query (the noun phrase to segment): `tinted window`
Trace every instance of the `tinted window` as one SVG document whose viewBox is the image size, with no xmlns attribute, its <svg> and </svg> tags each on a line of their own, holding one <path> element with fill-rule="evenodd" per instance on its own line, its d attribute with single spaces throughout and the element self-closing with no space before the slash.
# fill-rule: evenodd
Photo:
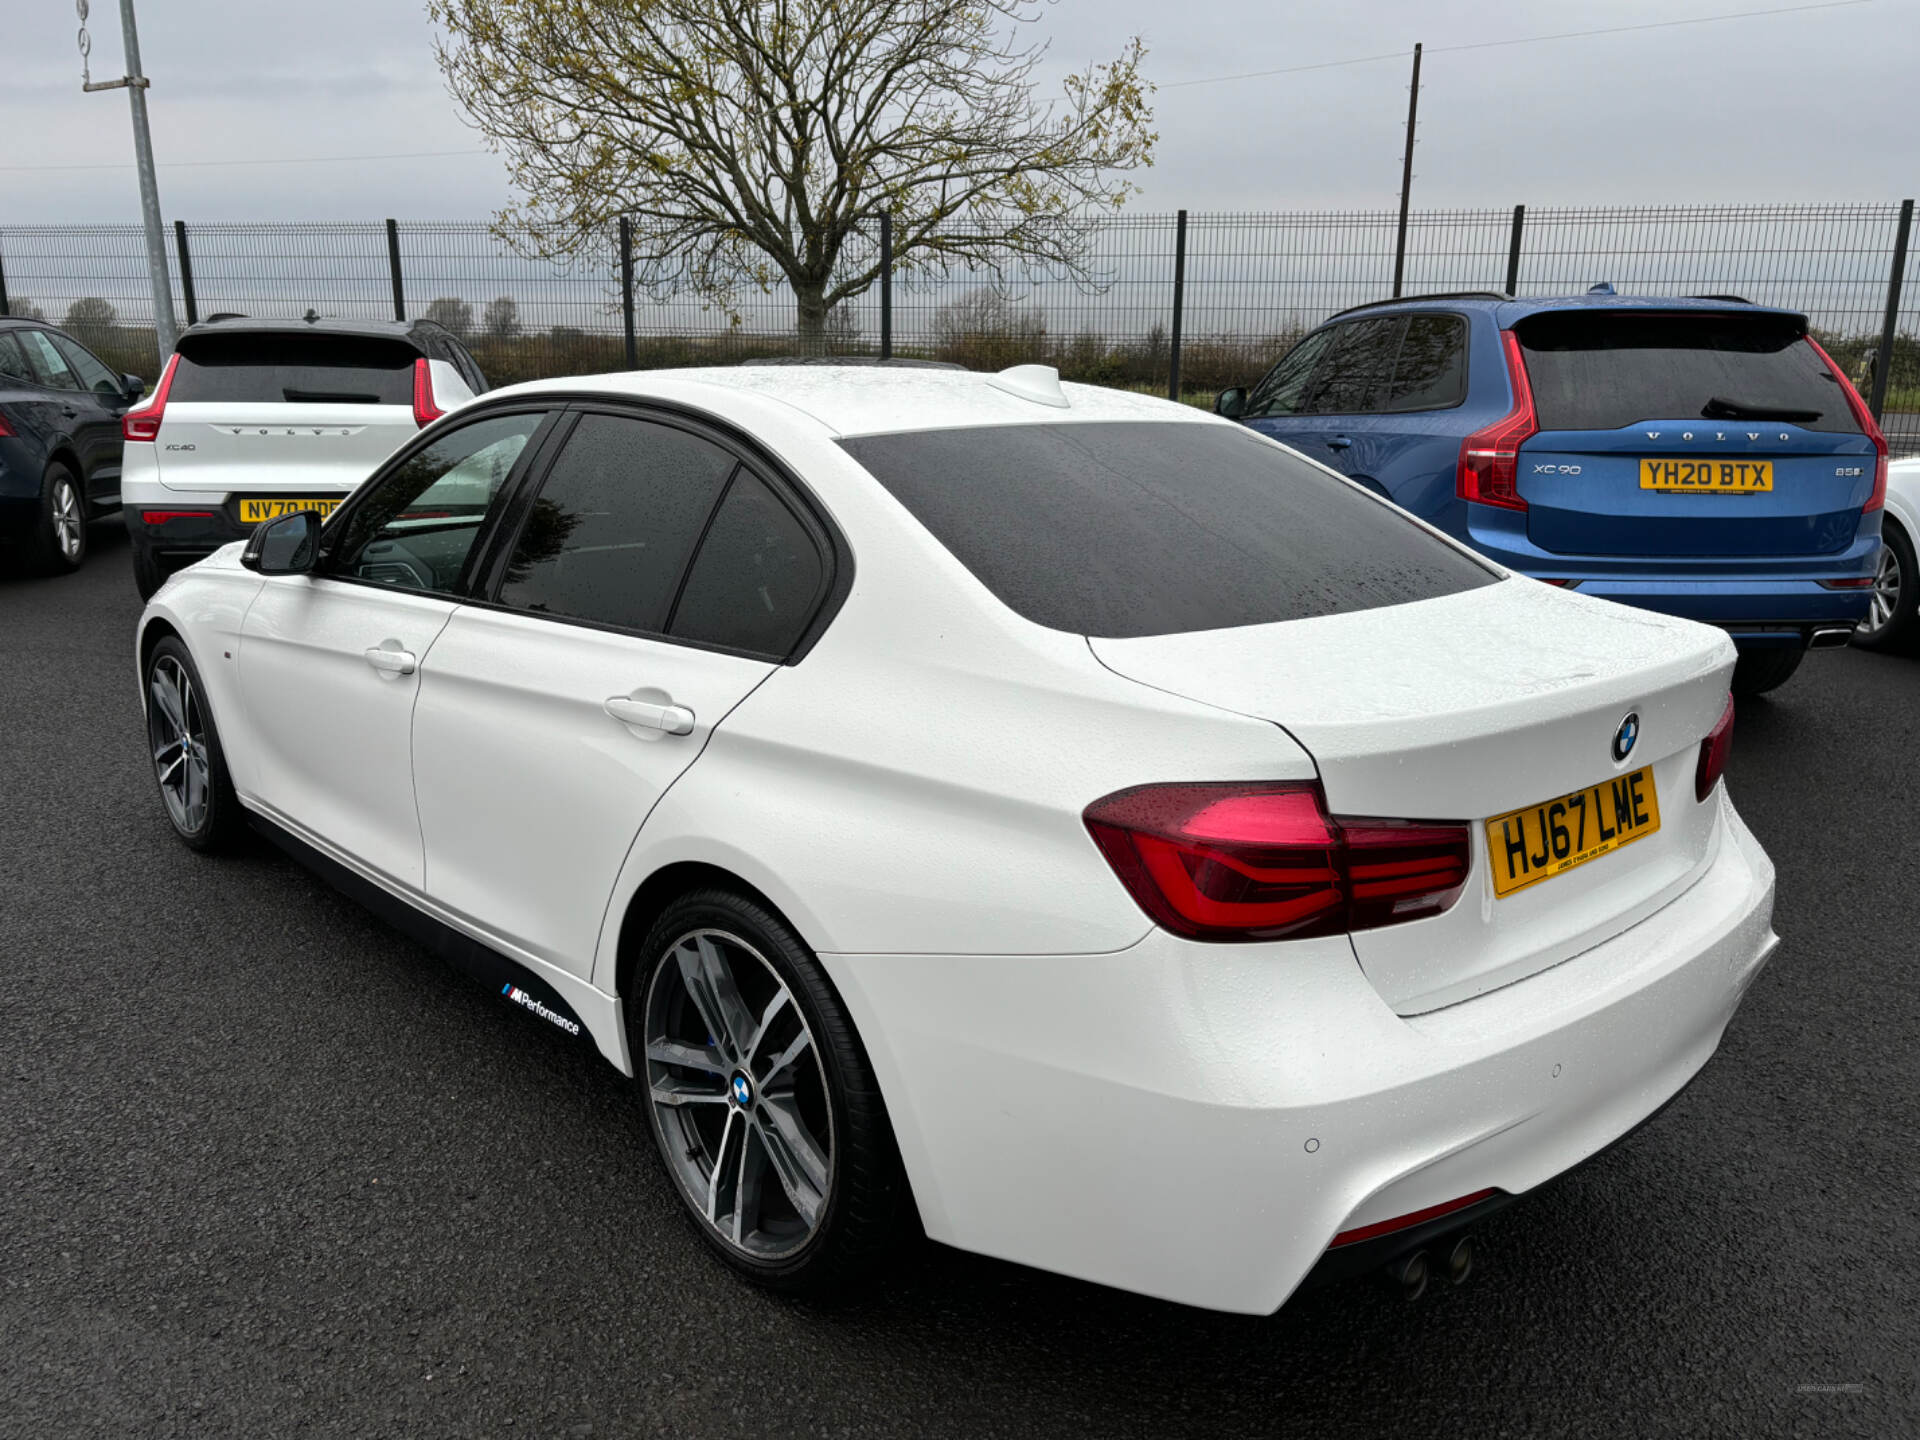
<svg viewBox="0 0 1920 1440">
<path fill-rule="evenodd" d="M 1333 328 L 1336 336 L 1330 351 L 1316 370 L 1304 394 L 1299 414 L 1361 414 L 1371 412 L 1387 393 L 1402 331 L 1406 322 L 1403 316 L 1349 322 Z"/>
<path fill-rule="evenodd" d="M 369 582 L 438 593 L 453 593 L 488 510 L 545 415 L 534 413 L 487 418 L 449 431 L 399 465 L 343 518 L 340 538 L 326 537 L 335 557 L 329 567 L 333 572 Z"/>
<path fill-rule="evenodd" d="M 24 379 L 31 377 L 17 339 L 11 332 L 0 332 L 0 375 Z"/>
<path fill-rule="evenodd" d="M 581 419 L 542 485 L 512 554 L 498 600 L 517 608 L 649 632 L 661 632 L 687 560 L 736 461 L 728 452 L 684 430 L 634 419 L 588 414 Z"/>
<path fill-rule="evenodd" d="M 1460 404 L 1465 399 L 1468 325 L 1462 317 L 1443 315 L 1417 315 L 1409 317 L 1399 344 L 1391 385 L 1377 408 L 1384 412 L 1402 412 L 1447 408 Z"/>
<path fill-rule="evenodd" d="M 37 330 L 22 330 L 14 332 L 24 355 L 28 378 L 44 386 L 68 389 L 80 389 L 78 381 L 52 344 L 48 333 Z"/>
<path fill-rule="evenodd" d="M 103 395 L 119 398 L 122 390 L 121 383 L 106 366 L 76 342 L 63 335 L 54 334 L 49 337 L 77 376 L 81 387 Z"/>
<path fill-rule="evenodd" d="M 1777 316 L 1705 312 L 1683 315 L 1634 314 L 1615 311 L 1578 311 L 1541 314 L 1517 325 L 1541 427 L 1550 430 L 1614 429 L 1648 420 L 1790 421 L 1820 431 L 1860 433 L 1842 390 L 1794 320 Z"/>
<path fill-rule="evenodd" d="M 784 656 L 791 651 L 814 611 L 824 576 L 821 556 L 805 527 L 760 479 L 744 469 L 738 473 L 704 539 L 672 619 L 671 632 L 678 637 L 765 654 Z"/>
<path fill-rule="evenodd" d="M 420 353 L 404 341 L 316 332 L 266 333 L 237 332 L 186 337 L 181 343 L 180 358 L 169 394 L 170 402 L 362 404 L 412 405 L 413 365 Z"/>
<path fill-rule="evenodd" d="M 1006 605 L 1038 624 L 1074 633 L 1126 637 L 1242 626 L 1362 610 L 1442 596 L 1491 582 L 1492 573 L 1389 506 L 1236 426 L 1156 422 L 1027 425 L 885 435 L 844 440 L 842 444 Z"/>
<path fill-rule="evenodd" d="M 1308 336 L 1293 348 L 1255 388 L 1249 398 L 1245 417 L 1281 416 L 1299 413 L 1304 393 L 1316 365 L 1336 335 L 1336 330 L 1328 329 Z"/>
</svg>

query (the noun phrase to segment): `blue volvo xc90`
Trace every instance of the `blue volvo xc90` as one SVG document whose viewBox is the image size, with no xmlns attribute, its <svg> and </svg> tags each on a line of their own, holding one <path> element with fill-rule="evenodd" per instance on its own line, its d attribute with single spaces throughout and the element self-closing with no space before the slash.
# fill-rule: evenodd
<svg viewBox="0 0 1920 1440">
<path fill-rule="evenodd" d="M 1215 409 L 1355 479 L 1512 569 L 1583 592 L 1723 626 L 1740 648 L 1735 691 L 1759 694 L 1791 676 L 1806 649 L 1843 645 L 1866 612 L 1879 550 L 1888 447 L 1857 391 L 1811 336 L 1805 315 L 1728 298 L 1620 297 L 1599 286 L 1585 296 L 1530 301 L 1494 294 L 1434 296 L 1369 305 L 1343 312 L 1299 341 L 1254 388 L 1223 391 Z"/>
</svg>

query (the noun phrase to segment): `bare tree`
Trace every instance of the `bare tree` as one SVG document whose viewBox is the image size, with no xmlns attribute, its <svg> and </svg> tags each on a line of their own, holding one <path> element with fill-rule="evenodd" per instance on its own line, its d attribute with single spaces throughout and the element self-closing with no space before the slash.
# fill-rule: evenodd
<svg viewBox="0 0 1920 1440">
<path fill-rule="evenodd" d="M 473 309 L 471 304 L 457 297 L 440 297 L 430 301 L 422 313 L 423 319 L 441 326 L 463 341 L 471 334 L 473 323 Z"/>
<path fill-rule="evenodd" d="M 452 94 L 508 164 L 525 201 L 499 215 L 502 231 L 525 228 L 537 253 L 558 257 L 585 249 L 621 213 L 635 218 L 636 258 L 657 294 L 681 287 L 728 307 L 741 288 L 791 287 L 801 335 L 820 338 L 832 307 L 875 282 L 880 259 L 871 246 L 848 253 L 849 236 L 884 211 L 895 216 L 895 263 L 902 269 L 964 263 L 994 271 L 1017 261 L 1085 275 L 1087 229 L 1062 217 L 1120 205 L 1137 189 L 1122 176 L 1151 162 L 1154 142 L 1140 39 L 1127 39 L 1116 59 L 1065 77 L 1059 102 L 1037 100 L 1034 79 L 1046 47 L 1026 39 L 1027 28 L 1050 0 L 426 0 L 441 33 L 435 50 Z"/>
<path fill-rule="evenodd" d="M 502 294 L 486 304 L 483 314 L 482 324 L 486 334 L 495 339 L 510 339 L 519 335 L 521 331 L 517 303 L 512 296 Z"/>
</svg>

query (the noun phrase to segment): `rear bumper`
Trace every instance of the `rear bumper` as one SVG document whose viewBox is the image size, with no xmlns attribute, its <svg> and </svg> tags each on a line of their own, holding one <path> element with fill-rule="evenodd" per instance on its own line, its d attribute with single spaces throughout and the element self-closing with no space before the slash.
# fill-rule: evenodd
<svg viewBox="0 0 1920 1440">
<path fill-rule="evenodd" d="M 1335 1235 L 1487 1190 L 1518 1196 L 1598 1152 L 1676 1095 L 1712 1054 L 1743 992 L 1772 952 L 1773 867 L 1723 796 L 1719 851 L 1699 880 L 1670 904 L 1614 939 L 1536 975 L 1439 1011 L 1409 1018 L 1393 1013 L 1363 976 L 1345 939 L 1244 946 L 1199 946 L 1158 931 L 1127 951 L 1101 956 L 822 956 L 872 1055 L 927 1233 L 959 1247 L 1195 1306 L 1270 1314 L 1321 1261 Z"/>
<path fill-rule="evenodd" d="M 190 492 L 166 488 L 155 479 L 136 476 L 123 479 L 122 504 L 132 548 L 162 573 L 169 573 L 196 562 L 233 541 L 247 538 L 254 527 L 239 521 L 232 496 L 221 492 Z"/>
<path fill-rule="evenodd" d="M 1833 590 L 1821 582 L 1868 579 L 1875 573 L 1881 546 L 1878 511 L 1864 516 L 1846 548 L 1831 553 L 1772 557 L 1659 557 L 1570 555 L 1543 550 L 1527 539 L 1525 514 L 1475 505 L 1469 508 L 1467 541 L 1498 564 L 1537 578 L 1573 581 L 1584 594 L 1723 627 L 1742 645 L 1805 644 L 1806 633 L 1816 626 L 1851 625 L 1866 617 L 1870 590 Z"/>
</svg>

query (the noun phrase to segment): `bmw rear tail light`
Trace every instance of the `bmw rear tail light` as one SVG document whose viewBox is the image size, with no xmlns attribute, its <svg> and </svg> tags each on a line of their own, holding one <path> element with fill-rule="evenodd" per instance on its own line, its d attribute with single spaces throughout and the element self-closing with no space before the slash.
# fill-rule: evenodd
<svg viewBox="0 0 1920 1440">
<path fill-rule="evenodd" d="M 1873 484 L 1868 498 L 1863 507 L 1863 513 L 1881 509 L 1885 504 L 1889 475 L 1889 445 L 1883 433 L 1857 389 L 1843 371 L 1812 336 L 1805 339 L 1824 362 L 1839 386 L 1860 429 L 1873 443 L 1876 453 L 1876 464 Z"/>
<path fill-rule="evenodd" d="M 1215 941 L 1247 941 L 1327 935 L 1394 924 L 1439 913 L 1454 903 L 1464 886 L 1471 859 L 1467 824 L 1330 816 L 1314 783 L 1204 783 L 1143 786 L 1118 792 L 1088 806 L 1083 818 L 1095 842 L 1135 900 L 1159 925 L 1188 938 Z"/>
<path fill-rule="evenodd" d="M 1501 336 L 1514 402 L 1512 410 L 1498 421 L 1468 436 L 1462 443 L 1457 470 L 1457 493 L 1464 500 L 1525 512 L 1528 503 L 1517 494 L 1518 452 L 1522 444 L 1538 432 L 1537 416 L 1519 340 L 1514 332 L 1506 329 Z"/>
<path fill-rule="evenodd" d="M 161 427 L 165 407 L 179 357 L 177 353 L 169 357 L 159 381 L 151 395 L 125 412 L 122 418 L 122 432 L 124 441 L 151 443 L 155 441 Z"/>
<path fill-rule="evenodd" d="M 1734 698 L 1729 694 L 1719 719 L 1702 742 L 1696 769 L 1696 799 L 1702 803 L 1707 799 L 1722 776 L 1730 752 L 1735 712 Z"/>
<path fill-rule="evenodd" d="M 433 389 L 430 360 L 420 358 L 415 361 L 413 391 L 413 411 L 418 426 L 423 428 L 447 412 L 436 403 Z"/>
</svg>

